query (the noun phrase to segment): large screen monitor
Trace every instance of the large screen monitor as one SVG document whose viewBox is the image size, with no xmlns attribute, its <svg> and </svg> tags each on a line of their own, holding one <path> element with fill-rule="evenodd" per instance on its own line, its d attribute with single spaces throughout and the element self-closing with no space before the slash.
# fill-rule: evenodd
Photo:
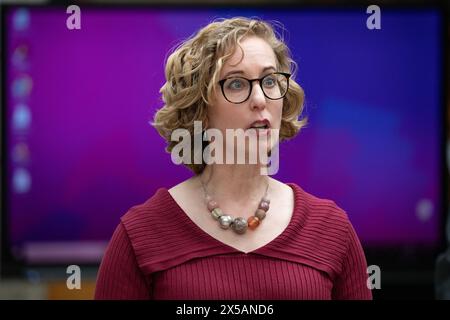
<svg viewBox="0 0 450 320">
<path fill-rule="evenodd" d="M 369 15 L 362 9 L 263 8 L 81 7 L 81 29 L 69 30 L 66 25 L 66 7 L 9 7 L 4 10 L 2 115 L 3 195 L 2 211 L 3 229 L 3 250 L 9 258 L 29 264 L 98 263 L 119 219 L 129 208 L 146 200 L 160 187 L 171 187 L 192 175 L 185 167 L 174 165 L 165 149 L 165 143 L 150 123 L 156 110 L 163 105 L 159 91 L 164 82 L 164 63 L 169 51 L 200 28 L 216 18 L 238 16 L 256 17 L 281 23 L 286 30 L 281 30 L 298 64 L 297 80 L 306 93 L 305 110 L 310 123 L 295 139 L 280 145 L 280 166 L 275 178 L 285 182 L 294 182 L 318 197 L 332 199 L 347 212 L 364 246 L 370 248 L 415 247 L 437 247 L 442 239 L 444 117 L 442 95 L 442 16 L 438 10 L 383 9 L 380 29 L 368 29 L 366 23 Z"/>
</svg>

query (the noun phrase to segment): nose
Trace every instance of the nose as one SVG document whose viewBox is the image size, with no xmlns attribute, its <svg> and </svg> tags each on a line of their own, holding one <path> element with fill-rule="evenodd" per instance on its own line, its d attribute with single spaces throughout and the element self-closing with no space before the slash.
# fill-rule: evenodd
<svg viewBox="0 0 450 320">
<path fill-rule="evenodd" d="M 266 98 L 259 83 L 255 81 L 252 85 L 254 85 L 253 86 L 250 98 L 250 106 L 252 110 L 255 109 L 264 109 L 266 105 Z"/>
</svg>

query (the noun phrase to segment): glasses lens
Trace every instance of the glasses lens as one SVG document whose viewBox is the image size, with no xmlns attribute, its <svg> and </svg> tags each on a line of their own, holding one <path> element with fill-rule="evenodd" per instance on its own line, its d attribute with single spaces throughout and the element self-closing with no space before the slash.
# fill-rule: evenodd
<svg viewBox="0 0 450 320">
<path fill-rule="evenodd" d="M 231 102 L 236 103 L 240 103 L 247 99 L 250 91 L 250 86 L 248 80 L 243 78 L 235 77 L 234 78 L 230 78 L 225 81 L 223 85 L 223 89 L 225 97 Z"/>
<path fill-rule="evenodd" d="M 262 80 L 261 85 L 266 96 L 273 100 L 283 98 L 286 93 L 288 89 L 288 78 L 283 74 L 275 73 L 266 76 Z"/>
<path fill-rule="evenodd" d="M 242 103 L 250 96 L 251 88 L 249 80 L 239 77 L 227 78 L 223 84 L 223 92 L 227 100 L 233 103 Z M 265 94 L 268 98 L 273 100 L 280 99 L 284 97 L 288 89 L 288 78 L 286 75 L 278 73 L 274 73 L 266 76 L 262 78 L 260 84 Z"/>
</svg>

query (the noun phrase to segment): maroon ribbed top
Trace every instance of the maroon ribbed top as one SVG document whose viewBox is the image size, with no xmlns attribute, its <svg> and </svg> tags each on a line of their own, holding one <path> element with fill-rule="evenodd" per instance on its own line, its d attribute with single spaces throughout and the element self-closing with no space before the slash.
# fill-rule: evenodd
<svg viewBox="0 0 450 320">
<path fill-rule="evenodd" d="M 366 261 L 363 250 L 355 232 L 345 212 L 332 201 L 317 198 L 293 183 L 287 183 L 294 191 L 294 210 L 290 223 L 279 236 L 266 245 L 248 253 L 244 253 L 216 239 L 199 228 L 177 204 L 166 188 L 161 188 L 143 204 L 132 207 L 122 218 L 114 233 L 103 258 L 98 274 L 95 295 L 95 299 L 253 299 L 257 300 L 290 299 L 371 299 L 372 295 L 366 284 L 367 278 Z"/>
</svg>

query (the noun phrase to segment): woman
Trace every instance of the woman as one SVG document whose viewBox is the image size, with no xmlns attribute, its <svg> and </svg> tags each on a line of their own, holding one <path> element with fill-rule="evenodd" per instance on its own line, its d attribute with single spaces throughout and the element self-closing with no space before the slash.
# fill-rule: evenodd
<svg viewBox="0 0 450 320">
<path fill-rule="evenodd" d="M 195 139 L 194 122 L 201 121 L 205 142 L 200 149 L 204 156 L 208 147 L 215 143 L 218 149 L 232 146 L 233 151 L 245 149 L 246 164 L 212 162 L 203 156 L 200 163 L 185 163 L 194 173 L 193 177 L 169 189 L 161 188 L 143 204 L 133 207 L 122 218 L 106 251 L 99 271 L 95 296 L 99 299 L 371 299 L 371 293 L 367 286 L 366 262 L 361 245 L 345 212 L 329 200 L 318 199 L 293 183 L 286 184 L 260 173 L 267 163 L 258 158 L 256 162 L 248 161 L 253 151 L 247 149 L 252 138 L 257 140 L 259 149 L 271 155 L 278 142 L 293 138 L 305 124 L 306 120 L 298 121 L 303 108 L 303 92 L 291 74 L 295 65 L 285 44 L 275 33 L 271 25 L 263 21 L 244 18 L 234 18 L 211 23 L 176 49 L 168 59 L 166 66 L 166 82 L 161 91 L 165 105 L 156 113 L 153 125 L 168 142 L 168 151 L 172 153 L 180 141 L 172 141 L 174 130 L 186 129 L 191 138 Z M 234 146 L 235 138 L 227 138 L 225 131 L 231 129 L 249 134 L 243 145 Z M 209 136 L 209 129 L 214 129 L 215 139 Z M 191 146 L 191 154 L 199 152 Z"/>
</svg>

